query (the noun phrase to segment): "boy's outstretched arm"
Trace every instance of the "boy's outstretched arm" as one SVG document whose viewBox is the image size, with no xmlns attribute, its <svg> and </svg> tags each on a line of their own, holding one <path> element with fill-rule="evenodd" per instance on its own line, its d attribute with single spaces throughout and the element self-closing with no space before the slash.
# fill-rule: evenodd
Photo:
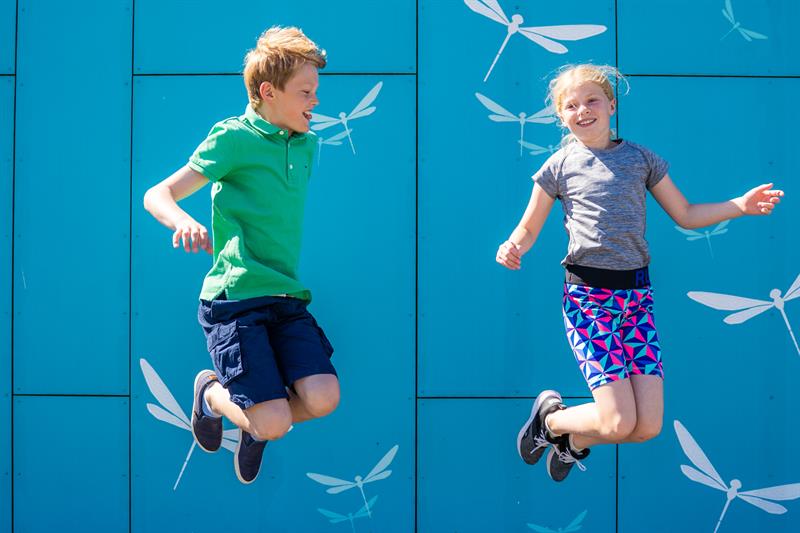
<svg viewBox="0 0 800 533">
<path fill-rule="evenodd" d="M 190 215 L 178 206 L 177 202 L 189 196 L 204 186 L 209 182 L 208 178 L 185 165 L 170 176 L 147 191 L 144 197 L 144 207 L 149 212 L 162 224 L 174 231 L 172 239 L 173 247 L 177 249 L 182 243 L 185 251 L 197 252 L 201 249 L 213 254 L 213 247 L 206 228 L 193 219 Z"/>
<path fill-rule="evenodd" d="M 521 257 L 533 246 L 550 211 L 555 201 L 538 184 L 534 184 L 530 200 L 520 222 L 507 241 L 500 245 L 496 257 L 497 262 L 510 269 L 517 270 L 521 269 Z"/>
<path fill-rule="evenodd" d="M 661 206 L 678 225 L 687 229 L 693 229 L 709 226 L 730 219 L 745 215 L 769 215 L 785 193 L 781 190 L 772 189 L 773 183 L 762 184 L 752 189 L 741 196 L 724 202 L 701 204 L 690 204 L 667 174 L 651 189 L 651 193 Z"/>
</svg>

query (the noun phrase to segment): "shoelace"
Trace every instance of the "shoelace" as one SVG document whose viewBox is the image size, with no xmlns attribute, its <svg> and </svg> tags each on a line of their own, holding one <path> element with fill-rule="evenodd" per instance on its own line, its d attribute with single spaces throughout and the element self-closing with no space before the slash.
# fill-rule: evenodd
<svg viewBox="0 0 800 533">
<path fill-rule="evenodd" d="M 558 451 L 558 457 L 560 461 L 567 464 L 571 463 L 575 463 L 581 471 L 586 471 L 586 467 L 582 463 L 582 462 L 574 457 L 567 451 L 562 451 L 564 452 Z"/>
<path fill-rule="evenodd" d="M 536 435 L 533 440 L 534 440 L 535 447 L 534 448 L 530 453 L 532 453 L 538 449 L 544 447 L 550 446 L 550 442 L 545 439 L 542 435 Z"/>
</svg>

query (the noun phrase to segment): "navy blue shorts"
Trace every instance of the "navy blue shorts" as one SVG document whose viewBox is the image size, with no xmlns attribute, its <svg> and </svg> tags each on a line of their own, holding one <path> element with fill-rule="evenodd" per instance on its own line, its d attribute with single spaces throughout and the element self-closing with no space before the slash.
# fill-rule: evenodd
<svg viewBox="0 0 800 533">
<path fill-rule="evenodd" d="M 291 387 L 298 379 L 317 374 L 337 374 L 330 360 L 333 348 L 324 333 L 308 310 L 306 301 L 288 297 L 267 296 L 240 300 L 217 299 L 213 301 L 200 300 L 198 319 L 204 330 L 214 369 L 221 384 L 228 389 L 232 402 L 244 409 L 265 401 L 288 397 L 286 387 Z"/>
</svg>

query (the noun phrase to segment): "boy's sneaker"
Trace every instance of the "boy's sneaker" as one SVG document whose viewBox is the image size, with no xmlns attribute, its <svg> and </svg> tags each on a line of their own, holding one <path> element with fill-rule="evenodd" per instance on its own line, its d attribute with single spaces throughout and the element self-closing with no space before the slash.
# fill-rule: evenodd
<svg viewBox="0 0 800 533">
<path fill-rule="evenodd" d="M 582 471 L 586 471 L 586 467 L 580 462 L 589 455 L 590 449 L 586 448 L 579 452 L 575 451 L 569 444 L 569 439 L 568 435 L 562 435 L 554 445 L 548 454 L 547 461 L 547 472 L 550 478 L 558 482 L 562 481 L 566 478 L 573 466 L 577 464 L 578 468 Z"/>
<path fill-rule="evenodd" d="M 518 432 L 517 445 L 518 452 L 523 461 L 532 465 L 538 461 L 548 446 L 555 443 L 557 439 L 550 437 L 544 423 L 545 418 L 554 411 L 565 408 L 559 393 L 551 390 L 541 391 L 533 405 L 530 417 Z"/>
<path fill-rule="evenodd" d="M 194 395 L 191 422 L 191 427 L 194 438 L 200 448 L 208 452 L 215 452 L 220 448 L 223 434 L 223 426 L 222 417 L 207 416 L 203 410 L 204 393 L 208 387 L 217 381 L 215 373 L 210 370 L 204 370 L 198 373 L 194 381 Z"/>
<path fill-rule="evenodd" d="M 264 449 L 268 441 L 257 441 L 247 432 L 239 429 L 239 441 L 236 447 L 234 455 L 234 465 L 237 478 L 243 483 L 248 484 L 253 482 L 258 475 L 260 468 Z"/>
</svg>

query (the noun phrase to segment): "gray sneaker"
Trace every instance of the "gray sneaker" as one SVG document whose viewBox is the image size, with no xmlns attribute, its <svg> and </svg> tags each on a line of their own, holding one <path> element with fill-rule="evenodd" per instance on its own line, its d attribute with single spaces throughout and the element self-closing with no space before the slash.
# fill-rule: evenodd
<svg viewBox="0 0 800 533">
<path fill-rule="evenodd" d="M 547 447 L 557 441 L 549 436 L 544 423 L 545 418 L 554 411 L 565 408 L 559 393 L 552 390 L 545 390 L 538 395 L 531 410 L 531 415 L 519 431 L 517 439 L 517 451 L 525 463 L 533 465 L 539 460 Z"/>
<path fill-rule="evenodd" d="M 215 417 L 206 415 L 203 410 L 203 395 L 208 387 L 217 381 L 215 373 L 210 370 L 203 370 L 197 374 L 194 383 L 194 392 L 193 405 L 191 419 L 191 425 L 192 433 L 199 447 L 205 451 L 210 452 L 214 452 L 219 449 L 222 441 L 223 431 L 223 426 L 222 417 Z"/>
<path fill-rule="evenodd" d="M 574 465 L 577 465 L 581 471 L 585 471 L 586 467 L 580 462 L 589 456 L 590 449 L 586 448 L 580 452 L 574 451 L 569 444 L 568 435 L 562 435 L 548 453 L 547 462 L 547 473 L 552 480 L 559 482 L 563 481 L 567 476 Z"/>
<path fill-rule="evenodd" d="M 247 484 L 251 483 L 255 480 L 259 473 L 264 449 L 268 441 L 257 441 L 247 432 L 239 429 L 239 441 L 236 447 L 234 455 L 234 466 L 237 477 L 242 483 Z"/>
</svg>

